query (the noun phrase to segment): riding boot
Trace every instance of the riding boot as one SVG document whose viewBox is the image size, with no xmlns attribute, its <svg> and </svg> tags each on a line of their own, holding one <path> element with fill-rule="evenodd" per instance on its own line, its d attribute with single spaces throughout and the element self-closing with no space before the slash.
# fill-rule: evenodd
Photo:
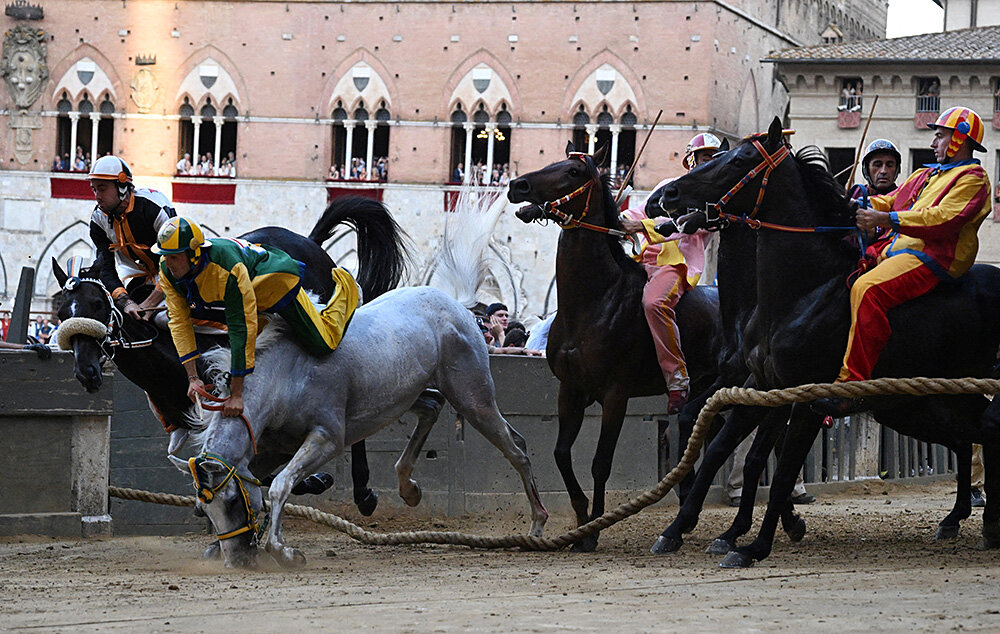
<svg viewBox="0 0 1000 634">
<path fill-rule="evenodd" d="M 668 407 L 667 414 L 670 415 L 679 413 L 686 403 L 688 396 L 688 389 L 679 389 L 677 390 L 668 390 Z"/>
</svg>

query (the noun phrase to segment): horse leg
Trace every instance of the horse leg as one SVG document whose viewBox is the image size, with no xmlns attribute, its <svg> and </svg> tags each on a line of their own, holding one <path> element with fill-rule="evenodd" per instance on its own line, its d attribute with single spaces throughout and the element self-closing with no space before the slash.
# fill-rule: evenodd
<svg viewBox="0 0 1000 634">
<path fill-rule="evenodd" d="M 410 437 L 402 454 L 395 464 L 397 474 L 400 496 L 408 506 L 414 507 L 418 505 L 421 499 L 421 492 L 419 486 L 411 477 L 415 462 L 433 426 L 437 421 L 440 411 L 444 404 L 444 397 L 436 390 L 426 390 L 410 410 L 416 413 L 418 420 L 417 425 Z"/>
<path fill-rule="evenodd" d="M 276 476 L 269 489 L 270 512 L 268 533 L 264 547 L 280 565 L 287 567 L 305 565 L 305 556 L 296 549 L 285 545 L 282 527 L 283 508 L 295 484 L 327 462 L 343 450 L 343 437 L 336 441 L 323 431 L 318 429 L 313 429 L 284 469 Z"/>
<path fill-rule="evenodd" d="M 939 540 L 956 538 L 959 534 L 960 522 L 971 515 L 971 468 L 972 448 L 971 443 L 962 443 L 953 449 L 956 454 L 957 463 L 956 482 L 956 501 L 952 510 L 940 523 L 935 538 Z"/>
<path fill-rule="evenodd" d="M 683 545 L 682 535 L 690 532 L 696 527 L 700 513 L 716 474 L 736 448 L 757 426 L 761 416 L 772 413 L 770 409 L 739 406 L 733 409 L 728 419 L 705 451 L 701 464 L 697 471 L 694 483 L 687 498 L 679 510 L 676 518 L 663 532 L 651 548 L 652 554 L 659 554 L 675 552 Z"/>
<path fill-rule="evenodd" d="M 605 513 L 605 503 L 606 485 L 610 475 L 615 450 L 623 423 L 628 403 L 628 396 L 623 387 L 617 387 L 604 396 L 602 404 L 602 417 L 601 430 L 592 466 L 592 475 L 594 483 L 594 498 L 589 520 L 599 517 Z M 573 550 L 581 552 L 593 552 L 596 548 L 600 533 L 595 533 L 573 544 Z"/>
<path fill-rule="evenodd" d="M 991 439 L 983 444 L 983 460 L 985 473 L 984 482 L 984 487 L 986 491 L 986 505 L 983 515 L 983 549 L 995 549 L 1000 548 L 1000 445 Z"/>
<path fill-rule="evenodd" d="M 752 566 L 754 562 L 762 560 L 770 554 L 773 544 L 774 535 L 781 515 L 791 506 L 790 496 L 797 477 L 819 430 L 822 417 L 813 413 L 805 406 L 797 405 L 792 408 L 792 414 L 774 478 L 772 482 L 768 504 L 757 538 L 748 546 L 736 548 L 727 555 L 719 565 L 725 568 L 739 568 Z"/>
<path fill-rule="evenodd" d="M 752 526 L 753 512 L 759 480 L 780 430 L 780 425 L 760 425 L 743 466 L 743 484 L 738 512 L 730 528 L 716 538 L 706 550 L 706 554 L 724 555 L 736 548 L 737 539 L 748 532 Z"/>
<path fill-rule="evenodd" d="M 572 447 L 581 430 L 585 407 L 593 400 L 561 382 L 558 394 L 558 406 L 559 424 L 557 441 L 554 451 L 554 459 L 565 484 L 578 525 L 584 524 L 588 521 L 589 501 L 582 489 L 574 473 L 572 462 Z"/>
<path fill-rule="evenodd" d="M 354 502 L 363 516 L 371 516 L 377 507 L 378 496 L 368 485 L 370 475 L 365 444 L 363 439 L 351 445 L 351 468 Z"/>
<path fill-rule="evenodd" d="M 699 390 L 696 396 L 685 404 L 678 416 L 679 449 L 682 453 L 688 443 L 696 421 L 701 410 L 711 395 L 722 386 L 721 381 L 717 381 L 707 389 Z M 692 468 L 682 479 L 677 488 L 679 503 L 683 505 L 693 487 L 695 479 L 695 472 Z"/>
</svg>

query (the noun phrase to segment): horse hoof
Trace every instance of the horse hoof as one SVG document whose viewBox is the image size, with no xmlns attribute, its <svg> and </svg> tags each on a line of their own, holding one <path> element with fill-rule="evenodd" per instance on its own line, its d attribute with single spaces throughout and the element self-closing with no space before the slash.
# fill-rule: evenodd
<svg viewBox="0 0 1000 634">
<path fill-rule="evenodd" d="M 373 491 L 369 490 L 368 495 L 362 500 L 356 503 L 359 512 L 364 516 L 371 516 L 376 509 L 378 502 L 378 495 Z"/>
<path fill-rule="evenodd" d="M 665 554 L 677 552 L 683 544 L 683 539 L 679 538 L 669 537 L 661 535 L 656 541 L 649 551 L 653 554 Z"/>
<path fill-rule="evenodd" d="M 588 553 L 596 550 L 598 539 L 598 535 L 591 535 L 580 540 L 574 543 L 571 548 L 571 552 L 584 552 Z"/>
<path fill-rule="evenodd" d="M 937 540 L 948 540 L 957 538 L 959 533 L 959 525 L 940 525 L 937 530 L 935 538 Z"/>
<path fill-rule="evenodd" d="M 220 544 L 217 540 L 216 542 L 214 542 L 203 552 L 202 557 L 203 560 L 218 560 L 221 556 L 221 548 Z"/>
<path fill-rule="evenodd" d="M 416 507 L 420 502 L 422 498 L 422 493 L 420 487 L 414 482 L 410 491 L 406 494 L 401 493 L 401 497 L 406 504 L 411 507 Z"/>
<path fill-rule="evenodd" d="M 281 566 L 285 568 L 300 568 L 305 566 L 306 562 L 305 556 L 297 549 L 289 547 L 284 547 L 280 556 L 276 558 L 276 559 Z"/>
<path fill-rule="evenodd" d="M 806 523 L 802 517 L 797 517 L 797 518 L 793 525 L 785 531 L 789 538 L 793 542 L 800 542 L 804 537 L 806 533 Z"/>
<path fill-rule="evenodd" d="M 996 527 L 990 527 L 984 526 L 982 534 L 983 538 L 982 544 L 982 548 L 986 550 L 996 549 L 1000 548 L 1000 530 Z"/>
<path fill-rule="evenodd" d="M 301 482 L 294 487 L 291 492 L 295 495 L 317 495 L 324 492 L 333 486 L 334 482 L 333 476 L 328 473 L 322 472 L 309 475 Z"/>
<path fill-rule="evenodd" d="M 727 554 L 719 564 L 720 568 L 734 569 L 737 568 L 748 568 L 753 566 L 754 562 L 752 558 L 738 551 L 734 550 Z"/>
<path fill-rule="evenodd" d="M 735 542 L 730 542 L 721 538 L 717 538 L 711 543 L 705 551 L 706 554 L 717 555 L 727 555 L 734 550 L 736 546 Z"/>
</svg>

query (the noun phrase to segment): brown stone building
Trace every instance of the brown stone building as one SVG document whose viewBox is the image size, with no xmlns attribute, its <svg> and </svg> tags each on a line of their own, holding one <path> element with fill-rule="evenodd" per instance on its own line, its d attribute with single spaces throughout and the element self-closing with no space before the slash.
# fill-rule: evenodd
<svg viewBox="0 0 1000 634">
<path fill-rule="evenodd" d="M 568 138 L 584 149 L 608 144 L 610 168 L 628 167 L 660 108 L 664 112 L 638 167 L 633 184 L 641 190 L 683 170 L 680 163 L 687 140 L 701 130 L 738 138 L 787 113 L 787 96 L 771 65 L 759 61 L 771 51 L 805 44 L 884 37 L 885 0 L 658 1 L 504 2 L 125 1 L 71 0 L 43 2 L 39 10 L 22 0 L 9 4 L 4 22 L 7 89 L 0 98 L 0 186 L 0 296 L 9 295 L 19 265 L 39 263 L 41 279 L 48 280 L 47 259 L 87 250 L 84 222 L 89 212 L 85 184 L 51 169 L 110 152 L 129 160 L 140 184 L 153 185 L 173 198 L 180 212 L 199 216 L 217 233 L 234 233 L 272 222 L 307 231 L 331 191 L 361 187 L 384 199 L 430 259 L 442 222 L 444 185 L 477 163 L 507 165 L 513 177 L 560 159 Z M 523 269 L 528 277 L 520 290 L 499 286 L 496 295 L 519 294 L 523 304 L 540 313 L 551 272 L 551 235 L 501 221 L 510 267 Z M 184 154 L 205 159 L 228 178 L 175 176 Z M 332 168 L 356 163 L 363 159 L 362 183 L 329 181 Z M 377 167 L 382 157 L 388 170 L 379 184 Z M 235 171 L 224 167 L 232 155 Z"/>
</svg>

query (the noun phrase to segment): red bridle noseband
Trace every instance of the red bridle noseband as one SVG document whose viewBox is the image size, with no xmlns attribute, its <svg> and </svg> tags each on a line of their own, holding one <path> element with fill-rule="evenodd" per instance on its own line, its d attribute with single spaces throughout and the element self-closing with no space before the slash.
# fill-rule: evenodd
<svg viewBox="0 0 1000 634">
<path fill-rule="evenodd" d="M 730 214 L 723 214 L 722 209 L 734 195 L 763 171 L 763 177 L 756 201 L 751 213 L 743 216 L 743 220 L 754 219 L 761 206 L 771 172 L 786 158 L 790 155 L 789 147 L 784 143 L 772 154 L 768 153 L 758 139 L 751 139 L 752 143 L 762 156 L 762 162 L 749 172 L 735 185 L 714 204 L 709 204 L 708 207 L 714 208 L 720 217 L 724 217 L 728 219 L 739 218 Z"/>
<path fill-rule="evenodd" d="M 594 174 L 585 184 L 561 198 L 546 202 L 540 206 L 543 212 L 551 214 L 560 219 L 559 224 L 562 229 L 582 228 L 612 235 L 624 239 L 632 237 L 627 232 L 589 223 L 583 222 L 589 211 L 594 188 L 600 184 L 599 176 Z M 560 206 L 584 194 L 586 193 L 587 197 L 582 214 L 577 218 L 559 209 Z M 589 156 L 583 153 L 573 152 L 567 156 L 571 159 L 580 159 L 589 170 L 591 166 L 588 160 Z"/>
</svg>

